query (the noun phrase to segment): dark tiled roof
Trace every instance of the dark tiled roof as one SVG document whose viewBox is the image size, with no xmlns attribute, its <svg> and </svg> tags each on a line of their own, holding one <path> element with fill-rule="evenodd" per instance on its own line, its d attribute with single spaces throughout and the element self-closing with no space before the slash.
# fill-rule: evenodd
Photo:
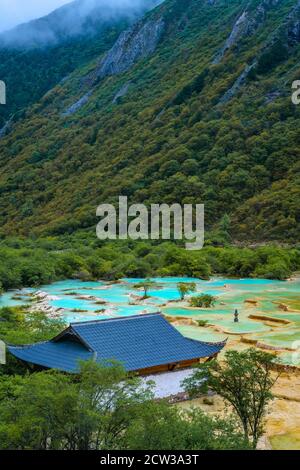
<svg viewBox="0 0 300 470">
<path fill-rule="evenodd" d="M 82 360 L 85 361 L 93 358 L 93 353 L 89 351 L 83 346 L 72 341 L 55 342 L 49 341 L 50 342 L 40 343 L 35 345 L 20 347 L 8 346 L 9 352 L 19 359 L 34 364 L 39 365 L 43 367 L 56 369 L 69 372 L 75 372 L 78 367 L 78 361 Z"/>
<path fill-rule="evenodd" d="M 110 360 L 114 360 L 122 363 L 127 371 L 136 371 L 162 365 L 172 364 L 184 361 L 213 356 L 222 350 L 226 343 L 206 343 L 188 339 L 179 332 L 160 314 L 150 314 L 97 321 L 71 324 L 67 330 L 50 342 L 30 347 L 21 348 L 9 347 L 10 352 L 22 360 L 47 367 L 60 369 L 70 372 L 76 372 L 78 359 L 84 359 L 95 358 L 98 363 Z M 77 344 L 70 340 L 70 334 L 76 337 L 83 345 Z"/>
</svg>

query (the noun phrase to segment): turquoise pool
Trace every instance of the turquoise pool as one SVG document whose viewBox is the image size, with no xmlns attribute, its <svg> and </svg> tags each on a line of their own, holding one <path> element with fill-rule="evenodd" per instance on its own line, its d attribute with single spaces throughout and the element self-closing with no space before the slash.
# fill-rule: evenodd
<svg viewBox="0 0 300 470">
<path fill-rule="evenodd" d="M 245 334 L 256 335 L 265 342 L 273 346 L 290 346 L 291 342 L 299 338 L 300 330 L 300 312 L 294 309 L 300 304 L 300 280 L 288 281 L 274 281 L 262 279 L 232 279 L 216 277 L 208 281 L 198 279 L 178 277 L 174 278 L 153 278 L 157 286 L 149 291 L 150 298 L 146 301 L 136 304 L 136 299 L 143 295 L 142 289 L 136 288 L 144 279 L 122 279 L 119 283 L 91 282 L 83 282 L 76 280 L 67 280 L 58 282 L 35 289 L 25 289 L 21 291 L 9 292 L 0 297 L 0 306 L 15 306 L 28 303 L 30 298 L 28 294 L 42 291 L 48 295 L 48 304 L 54 308 L 61 309 L 60 314 L 67 323 L 122 316 L 126 316 L 161 311 L 170 316 L 206 320 L 223 334 L 241 335 Z M 217 299 L 215 306 L 209 309 L 189 309 L 187 300 L 181 303 L 177 286 L 178 282 L 195 282 L 197 289 L 193 295 L 206 294 L 214 295 Z M 280 318 L 289 320 L 292 324 L 273 326 L 268 321 L 268 317 Z M 239 309 L 240 321 L 237 325 L 233 321 L 233 316 L 235 309 Z M 248 317 L 253 315 L 266 316 L 266 321 L 259 321 Z M 188 328 L 182 329 L 197 336 L 197 332 Z M 288 306 L 291 311 L 284 311 L 282 305 Z M 201 337 L 206 337 L 205 330 L 201 330 Z M 206 336 L 211 337 L 212 331 Z"/>
</svg>

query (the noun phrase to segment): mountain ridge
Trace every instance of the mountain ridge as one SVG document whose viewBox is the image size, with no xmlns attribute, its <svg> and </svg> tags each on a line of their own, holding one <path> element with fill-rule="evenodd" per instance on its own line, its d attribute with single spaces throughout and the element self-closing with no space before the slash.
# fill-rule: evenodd
<svg viewBox="0 0 300 470">
<path fill-rule="evenodd" d="M 124 3 L 116 1 L 102 0 L 70 0 L 70 2 L 58 8 L 47 15 L 19 25 L 7 31 L 0 33 L 0 47 L 4 47 L 19 48 L 23 50 L 27 48 L 40 48 L 61 42 L 71 37 L 82 36 L 93 36 L 101 23 L 109 23 L 118 19 L 125 19 L 135 20 L 146 12 L 159 4 L 162 0 L 133 0 Z"/>
</svg>

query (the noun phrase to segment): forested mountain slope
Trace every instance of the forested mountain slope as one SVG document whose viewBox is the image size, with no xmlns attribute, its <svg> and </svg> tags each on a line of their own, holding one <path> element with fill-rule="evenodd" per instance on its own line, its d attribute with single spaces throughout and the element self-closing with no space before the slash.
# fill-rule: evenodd
<svg viewBox="0 0 300 470">
<path fill-rule="evenodd" d="M 278 240 L 295 244 L 299 239 L 300 155 L 300 108 L 291 103 L 291 83 L 300 77 L 300 2 L 295 0 L 167 0 L 129 30 L 123 31 L 115 43 L 89 62 L 77 68 L 64 82 L 60 82 L 37 103 L 32 106 L 0 142 L 0 220 L 2 233 L 43 234 L 63 234 L 96 225 L 95 209 L 99 203 L 116 201 L 119 195 L 128 195 L 130 202 L 161 203 L 205 203 L 207 229 L 218 224 L 227 213 L 231 218 L 230 230 L 234 239 L 253 241 Z"/>
<path fill-rule="evenodd" d="M 38 100 L 49 90 L 77 68 L 87 63 L 98 56 L 113 45 L 119 34 L 133 23 L 149 9 L 160 3 L 162 0 L 132 0 L 124 6 L 123 2 L 106 0 L 76 0 L 56 10 L 47 16 L 16 27 L 10 31 L 0 34 L 0 76 L 7 84 L 7 90 L 9 98 L 6 106 L 0 108 L 0 130 L 11 115 L 15 121 L 21 118 L 25 108 Z"/>
</svg>

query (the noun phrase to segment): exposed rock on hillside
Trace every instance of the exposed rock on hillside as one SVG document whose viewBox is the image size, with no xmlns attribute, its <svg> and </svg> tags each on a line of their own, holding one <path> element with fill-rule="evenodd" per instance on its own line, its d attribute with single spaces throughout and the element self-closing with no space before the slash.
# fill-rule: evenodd
<svg viewBox="0 0 300 470">
<path fill-rule="evenodd" d="M 0 139 L 4 137 L 9 133 L 12 128 L 12 119 L 10 119 L 10 121 L 9 119 L 1 129 L 0 127 Z"/>
<path fill-rule="evenodd" d="M 263 24 L 266 19 L 268 10 L 272 8 L 278 4 L 280 0 L 263 0 L 253 11 L 251 8 L 251 1 L 249 4 L 247 9 L 243 11 L 236 21 L 230 34 L 226 41 L 224 46 L 214 59 L 213 63 L 217 64 L 221 61 L 228 50 L 234 46 L 238 44 L 239 40 L 244 37 L 253 35 L 259 27 Z"/>
<path fill-rule="evenodd" d="M 225 93 L 221 99 L 220 98 L 219 105 L 224 104 L 231 100 L 238 91 L 242 85 L 243 85 L 247 78 L 250 72 L 256 64 L 252 64 L 247 66 L 246 67 L 242 73 L 237 79 L 229 90 Z"/>
<path fill-rule="evenodd" d="M 126 82 L 116 94 L 113 100 L 113 104 L 119 103 L 118 102 L 118 100 L 123 97 L 128 93 L 130 85 L 131 85 L 131 81 L 127 82 Z"/>
<path fill-rule="evenodd" d="M 294 6 L 291 9 L 287 16 L 279 27 L 275 30 L 273 35 L 268 41 L 266 47 L 271 47 L 275 43 L 279 41 L 283 41 L 284 45 L 290 48 L 294 47 L 296 45 L 300 42 L 300 0 L 298 0 Z"/>
<path fill-rule="evenodd" d="M 71 106 L 64 112 L 61 115 L 66 117 L 71 115 L 75 113 L 76 112 L 87 103 L 92 93 L 92 90 L 91 90 L 87 93 Z"/>
<path fill-rule="evenodd" d="M 270 35 L 261 51 L 257 56 L 255 65 L 254 66 L 254 73 L 264 73 L 265 71 L 275 67 L 280 63 L 292 55 L 295 47 L 300 43 L 300 0 L 298 0 L 280 26 Z"/>
<path fill-rule="evenodd" d="M 120 35 L 116 43 L 103 59 L 96 70 L 90 78 L 95 80 L 104 78 L 108 76 L 117 75 L 127 71 L 139 60 L 153 54 L 161 38 L 165 28 L 165 23 L 163 18 L 156 20 L 150 20 L 144 24 L 140 22 Z"/>
<path fill-rule="evenodd" d="M 276 55 L 278 61 L 280 61 L 279 55 L 283 53 L 278 51 L 278 47 L 289 48 L 300 42 L 300 0 L 298 0 L 297 4 L 292 8 L 285 21 L 273 34 L 269 36 L 264 46 L 256 58 L 252 65 L 248 65 L 237 79 L 233 85 L 223 96 L 218 104 L 224 104 L 231 100 L 245 82 L 251 70 L 255 71 L 261 66 L 261 62 L 268 62 L 268 56 Z M 224 47 L 213 62 L 216 64 L 220 62 L 224 56 L 227 50 L 237 44 L 241 37 L 252 35 L 261 24 L 265 21 L 268 10 L 278 4 L 282 0 L 263 0 L 251 15 L 248 10 L 244 11 L 235 24 L 231 33 Z"/>
<path fill-rule="evenodd" d="M 223 48 L 222 49 L 215 58 L 213 62 L 214 64 L 218 64 L 223 58 L 225 54 L 238 40 L 243 34 L 248 23 L 248 16 L 247 12 L 244 11 L 242 14 L 235 23 L 230 35 L 227 40 Z"/>
<path fill-rule="evenodd" d="M 299 0 L 295 6 L 291 11 L 288 17 L 288 27 L 287 29 L 288 43 L 291 47 L 292 46 L 300 42 L 300 0 Z"/>
</svg>

